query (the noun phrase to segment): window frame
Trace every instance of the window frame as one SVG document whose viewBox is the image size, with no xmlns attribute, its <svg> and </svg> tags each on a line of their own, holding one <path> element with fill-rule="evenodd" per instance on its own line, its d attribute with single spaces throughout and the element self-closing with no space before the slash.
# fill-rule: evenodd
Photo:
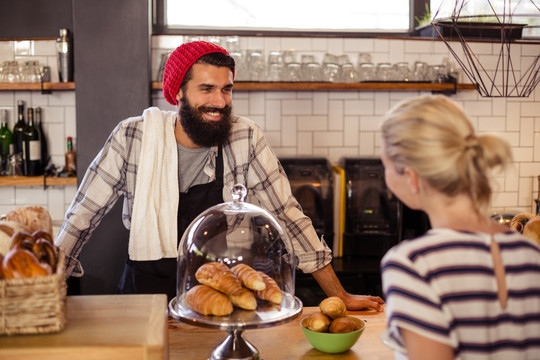
<svg viewBox="0 0 540 360">
<path fill-rule="evenodd" d="M 381 31 L 377 32 L 369 31 L 309 31 L 261 30 L 237 30 L 233 29 L 229 30 L 203 29 L 175 29 L 167 27 L 165 23 L 165 0 L 152 0 L 152 31 L 154 35 L 202 35 L 206 36 L 213 35 L 222 36 L 233 35 L 244 36 L 281 37 L 331 37 L 354 38 L 365 38 L 382 36 L 387 37 L 403 37 L 416 36 L 418 32 L 414 29 L 417 25 L 415 19 L 423 16 L 426 4 L 430 5 L 430 0 L 409 0 L 411 11 L 409 19 L 409 27 L 408 31 L 399 32 L 393 31 Z"/>
</svg>

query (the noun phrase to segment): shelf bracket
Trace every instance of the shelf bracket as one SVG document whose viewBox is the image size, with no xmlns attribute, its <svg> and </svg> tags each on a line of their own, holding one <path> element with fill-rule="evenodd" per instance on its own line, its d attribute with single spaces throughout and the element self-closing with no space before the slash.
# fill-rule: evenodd
<svg viewBox="0 0 540 360">
<path fill-rule="evenodd" d="M 453 89 L 443 90 L 432 90 L 432 94 L 441 94 L 449 96 L 451 95 L 455 95 L 457 92 L 457 79 L 454 77 L 450 75 L 447 75 L 448 81 L 446 82 L 453 84 Z"/>
<path fill-rule="evenodd" d="M 52 94 L 52 91 L 49 89 L 45 89 L 44 86 L 44 81 L 42 76 L 40 83 L 41 85 L 41 94 Z"/>
</svg>

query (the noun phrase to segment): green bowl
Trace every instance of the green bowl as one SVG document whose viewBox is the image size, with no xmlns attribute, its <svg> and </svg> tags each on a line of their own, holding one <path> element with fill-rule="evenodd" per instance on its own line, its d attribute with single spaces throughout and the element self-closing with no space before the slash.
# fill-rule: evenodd
<svg viewBox="0 0 540 360">
<path fill-rule="evenodd" d="M 306 337 L 312 346 L 318 350 L 327 353 L 340 353 L 349 350 L 356 342 L 365 329 L 365 324 L 362 320 L 363 324 L 364 324 L 361 329 L 352 332 L 344 333 L 332 333 L 314 332 L 304 327 L 304 322 L 306 318 L 303 318 L 300 324 L 303 331 Z"/>
</svg>

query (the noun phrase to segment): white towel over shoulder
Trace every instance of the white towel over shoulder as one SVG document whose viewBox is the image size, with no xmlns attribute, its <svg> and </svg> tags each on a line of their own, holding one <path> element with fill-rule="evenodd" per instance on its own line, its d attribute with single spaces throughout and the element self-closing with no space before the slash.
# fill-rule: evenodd
<svg viewBox="0 0 540 360">
<path fill-rule="evenodd" d="M 136 177 L 136 182 L 128 252 L 131 260 L 157 260 L 165 257 L 169 258 L 177 256 L 177 215 L 179 198 L 177 145 L 174 133 L 174 126 L 177 114 L 176 112 L 164 112 L 154 106 L 145 110 L 143 114 L 144 119 L 142 145 Z"/>
</svg>

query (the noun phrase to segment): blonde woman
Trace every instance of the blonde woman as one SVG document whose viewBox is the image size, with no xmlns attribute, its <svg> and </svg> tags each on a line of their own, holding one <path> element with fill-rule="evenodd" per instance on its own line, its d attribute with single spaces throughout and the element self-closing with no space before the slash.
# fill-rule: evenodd
<svg viewBox="0 0 540 360">
<path fill-rule="evenodd" d="M 382 139 L 381 157 L 385 168 L 386 184 L 410 208 L 422 210 L 428 215 L 432 228 L 422 237 L 402 242 L 390 250 L 381 261 L 383 288 L 385 293 L 388 328 L 384 335 L 385 342 L 395 350 L 396 358 L 423 359 L 537 359 L 540 353 L 540 249 L 536 243 L 491 220 L 487 214 L 492 193 L 489 176 L 492 169 L 505 167 L 511 160 L 511 150 L 506 142 L 494 136 L 476 134 L 467 116 L 457 104 L 442 95 L 416 98 L 400 103 L 388 112 L 381 125 Z"/>
</svg>

